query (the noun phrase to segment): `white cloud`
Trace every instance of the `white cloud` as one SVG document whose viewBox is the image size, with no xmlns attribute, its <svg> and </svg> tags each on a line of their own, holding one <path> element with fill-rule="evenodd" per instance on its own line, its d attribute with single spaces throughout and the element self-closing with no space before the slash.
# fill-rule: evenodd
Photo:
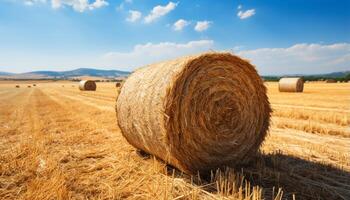
<svg viewBox="0 0 350 200">
<path fill-rule="evenodd" d="M 146 16 L 144 20 L 145 20 L 145 23 L 150 23 L 163 16 L 167 14 L 173 10 L 174 10 L 178 3 L 169 2 L 166 6 L 164 6 L 158 5 L 153 8 L 149 15 Z"/>
<path fill-rule="evenodd" d="M 126 20 L 130 22 L 134 22 L 140 19 L 142 15 L 142 13 L 138 11 L 134 10 L 129 10 L 129 15 Z"/>
<path fill-rule="evenodd" d="M 206 30 L 211 26 L 209 25 L 213 22 L 207 21 L 198 21 L 196 24 L 194 29 L 196 30 L 194 31 L 201 32 Z"/>
<path fill-rule="evenodd" d="M 51 3 L 51 5 L 53 9 L 57 9 L 61 7 L 61 0 L 52 0 Z"/>
<path fill-rule="evenodd" d="M 101 7 L 109 5 L 109 3 L 105 0 L 96 0 L 92 3 L 90 5 L 89 0 L 51 0 L 51 4 L 52 8 L 56 9 L 60 8 L 64 6 L 68 6 L 72 7 L 75 11 L 82 12 L 83 12 L 89 9 L 89 10 L 93 10 L 97 8 L 101 8 Z"/>
<path fill-rule="evenodd" d="M 262 74 L 297 74 L 304 73 L 313 74 L 350 70 L 350 43 L 337 43 L 335 44 L 326 45 L 318 44 L 296 44 L 290 47 L 284 48 L 264 48 L 253 50 L 238 51 L 237 54 L 252 61 L 257 67 Z"/>
<path fill-rule="evenodd" d="M 30 6 L 31 6 L 37 3 L 46 3 L 46 0 L 24 0 L 24 4 Z"/>
<path fill-rule="evenodd" d="M 191 23 L 183 19 L 180 19 L 173 24 L 173 29 L 176 31 L 181 31 L 182 29 L 190 24 Z"/>
<path fill-rule="evenodd" d="M 110 52 L 104 55 L 103 59 L 105 63 L 105 66 L 116 66 L 121 69 L 132 70 L 136 67 L 142 66 L 148 64 L 174 58 L 185 55 L 193 54 L 201 52 L 210 50 L 214 45 L 214 41 L 210 40 L 200 40 L 196 41 L 191 41 L 187 43 L 177 43 L 165 42 L 156 44 L 150 43 L 138 45 L 134 46 L 133 50 L 129 52 Z"/>
<path fill-rule="evenodd" d="M 246 19 L 256 14 L 255 9 L 248 9 L 250 10 L 242 11 L 240 10 L 237 14 L 237 16 L 241 19 Z"/>
<path fill-rule="evenodd" d="M 109 5 L 107 1 L 103 0 L 96 0 L 94 3 L 90 4 L 90 5 L 89 9 L 93 9 L 98 8 Z"/>
</svg>

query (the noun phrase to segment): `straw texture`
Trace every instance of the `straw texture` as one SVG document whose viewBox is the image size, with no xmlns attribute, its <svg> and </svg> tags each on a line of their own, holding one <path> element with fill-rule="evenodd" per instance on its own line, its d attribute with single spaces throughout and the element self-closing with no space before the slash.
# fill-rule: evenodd
<svg viewBox="0 0 350 200">
<path fill-rule="evenodd" d="M 80 81 L 79 85 L 79 89 L 83 91 L 95 91 L 96 89 L 96 85 L 95 81 L 89 80 L 84 80 Z"/>
<path fill-rule="evenodd" d="M 304 84 L 304 80 L 300 77 L 284 77 L 286 78 L 281 78 L 279 81 L 279 91 L 282 92 L 303 92 Z"/>
<path fill-rule="evenodd" d="M 136 70 L 124 83 L 119 94 L 116 107 L 119 126 L 128 142 L 137 148 L 154 155 L 168 163 L 187 173 L 206 172 L 215 168 L 243 163 L 256 153 L 265 136 L 268 129 L 271 109 L 266 94 L 266 89 L 261 79 L 252 65 L 248 62 L 228 53 L 206 53 L 201 55 L 186 57 L 151 65 Z"/>
</svg>

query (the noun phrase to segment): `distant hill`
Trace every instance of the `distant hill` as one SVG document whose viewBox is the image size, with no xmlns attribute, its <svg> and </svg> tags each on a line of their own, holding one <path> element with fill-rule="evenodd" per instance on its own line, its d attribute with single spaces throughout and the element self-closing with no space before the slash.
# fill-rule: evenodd
<svg viewBox="0 0 350 200">
<path fill-rule="evenodd" d="M 326 74 L 314 75 L 310 75 L 313 76 L 320 76 L 332 78 L 341 78 L 346 76 L 350 74 L 350 71 L 345 71 L 341 72 L 335 72 Z"/>
<path fill-rule="evenodd" d="M 345 71 L 341 72 L 335 72 L 323 74 L 306 75 L 300 74 L 287 75 L 279 76 L 263 76 L 264 79 L 270 81 L 277 81 L 282 77 L 292 77 L 294 76 L 303 77 L 305 81 L 306 80 L 312 81 L 319 80 L 324 79 L 322 80 L 329 79 L 334 79 L 338 81 L 346 81 L 350 80 L 350 71 Z"/>
<path fill-rule="evenodd" d="M 13 75 L 13 73 L 3 72 L 0 71 L 0 76 L 9 76 Z"/>
<path fill-rule="evenodd" d="M 4 78 L 19 79 L 69 79 L 77 77 L 81 77 L 85 76 L 107 78 L 112 78 L 117 77 L 126 76 L 130 74 L 130 72 L 123 71 L 117 70 L 103 70 L 87 68 L 79 68 L 79 69 L 68 71 L 35 71 L 24 73 L 15 74 L 13 73 L 0 72 L 0 76 Z"/>
<path fill-rule="evenodd" d="M 19 73 L 19 74 L 4 72 L 0 72 L 0 78 L 15 79 L 70 79 L 84 77 L 94 77 L 104 79 L 128 76 L 131 72 L 116 70 L 103 70 L 88 68 L 80 68 L 75 70 L 65 71 L 35 71 L 24 73 Z M 279 76 L 263 76 L 264 80 L 274 81 L 278 81 L 281 77 L 290 76 L 302 76 L 306 80 L 334 79 L 339 80 L 350 80 L 350 71 L 344 71 L 342 72 L 335 72 L 323 74 L 306 75 L 300 74 L 294 74 Z"/>
</svg>

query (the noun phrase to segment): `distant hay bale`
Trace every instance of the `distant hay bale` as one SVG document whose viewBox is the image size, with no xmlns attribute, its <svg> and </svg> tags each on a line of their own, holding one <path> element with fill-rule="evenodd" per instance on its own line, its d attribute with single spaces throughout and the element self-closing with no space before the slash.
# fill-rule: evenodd
<svg viewBox="0 0 350 200">
<path fill-rule="evenodd" d="M 20 88 L 20 86 L 18 85 L 15 86 L 16 88 Z"/>
<path fill-rule="evenodd" d="M 304 80 L 300 77 L 284 77 L 286 78 L 281 78 L 279 81 L 279 91 L 282 92 L 303 92 L 304 84 Z"/>
<path fill-rule="evenodd" d="M 119 82 L 117 82 L 116 85 L 116 87 L 121 87 L 121 83 Z"/>
<path fill-rule="evenodd" d="M 31 86 L 29 85 L 26 87 L 31 88 Z"/>
<path fill-rule="evenodd" d="M 36 84 L 33 84 L 33 86 L 36 86 Z"/>
<path fill-rule="evenodd" d="M 324 82 L 329 83 L 335 83 L 338 82 L 334 79 L 328 79 Z"/>
<path fill-rule="evenodd" d="M 117 100 L 116 107 L 118 122 L 124 136 L 130 144 L 148 153 L 152 154 L 170 164 L 187 173 L 205 172 L 228 165 L 232 166 L 246 162 L 256 153 L 265 137 L 268 129 L 271 110 L 266 93 L 266 89 L 263 82 L 252 65 L 248 62 L 238 57 L 228 53 L 207 53 L 200 55 L 186 57 L 146 66 L 137 70 L 124 82 Z"/>
<path fill-rule="evenodd" d="M 84 81 L 80 81 L 79 85 L 79 89 L 83 91 L 95 91 L 96 89 L 96 85 L 95 81 L 89 80 L 82 80 Z"/>
</svg>

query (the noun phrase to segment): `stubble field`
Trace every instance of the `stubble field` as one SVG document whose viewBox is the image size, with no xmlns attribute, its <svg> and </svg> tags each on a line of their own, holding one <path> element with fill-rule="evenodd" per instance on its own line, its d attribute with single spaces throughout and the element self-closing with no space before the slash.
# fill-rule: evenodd
<svg viewBox="0 0 350 200">
<path fill-rule="evenodd" d="M 195 177 L 191 177 L 176 170 L 151 156 L 140 154 L 124 139 L 117 125 L 115 102 L 118 92 L 113 83 L 98 83 L 96 92 L 79 91 L 77 83 L 69 82 L 36 82 L 37 86 L 26 87 L 32 83 L 0 82 L 0 199 L 350 199 L 350 83 L 305 83 L 305 93 L 278 93 L 278 83 L 267 83 L 269 99 L 273 109 L 272 122 L 268 136 L 255 159 L 247 165 Z M 14 86 L 20 84 L 20 89 Z"/>
</svg>

